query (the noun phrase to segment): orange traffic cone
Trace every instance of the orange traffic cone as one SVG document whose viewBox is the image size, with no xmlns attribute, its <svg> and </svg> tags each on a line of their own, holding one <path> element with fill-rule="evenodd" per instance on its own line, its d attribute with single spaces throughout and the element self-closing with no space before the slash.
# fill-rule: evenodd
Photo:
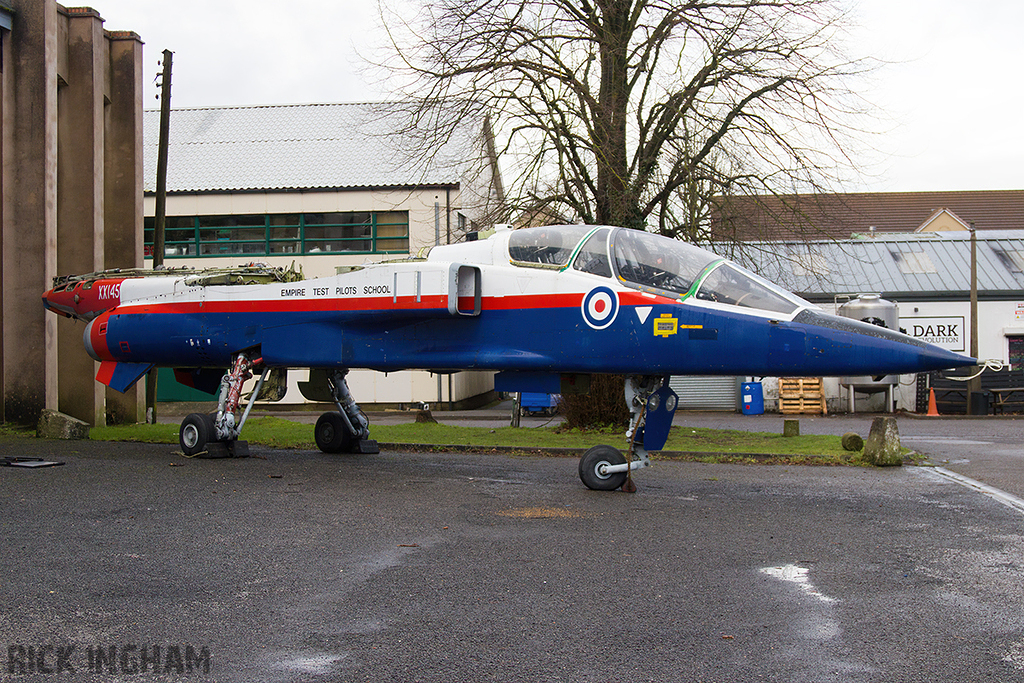
<svg viewBox="0 0 1024 683">
<path fill-rule="evenodd" d="M 934 388 L 930 388 L 929 403 L 927 415 L 930 416 L 939 416 L 937 408 L 936 400 L 935 395 Z"/>
</svg>

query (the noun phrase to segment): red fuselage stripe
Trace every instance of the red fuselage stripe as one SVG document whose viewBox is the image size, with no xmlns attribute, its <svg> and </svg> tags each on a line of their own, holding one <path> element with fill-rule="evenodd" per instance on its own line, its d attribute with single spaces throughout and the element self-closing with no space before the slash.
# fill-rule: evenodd
<svg viewBox="0 0 1024 683">
<path fill-rule="evenodd" d="M 115 312 L 120 313 L 142 312 L 167 314 L 232 313 L 324 312 L 347 311 L 379 311 L 383 312 L 401 310 L 409 311 L 447 309 L 448 297 L 444 295 L 423 296 L 417 303 L 415 296 L 400 296 L 396 302 L 393 297 L 368 297 L 355 299 L 329 298 L 173 302 L 148 303 L 143 301 L 123 303 Z M 584 293 L 521 295 L 482 298 L 481 310 L 500 310 L 580 307 Z M 633 292 L 619 292 L 620 304 L 627 305 L 670 303 L 674 301 L 663 297 L 649 297 Z"/>
</svg>

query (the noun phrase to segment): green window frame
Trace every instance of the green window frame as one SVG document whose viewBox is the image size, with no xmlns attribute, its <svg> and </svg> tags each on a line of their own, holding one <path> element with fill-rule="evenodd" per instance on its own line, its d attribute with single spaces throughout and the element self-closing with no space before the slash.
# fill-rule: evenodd
<svg viewBox="0 0 1024 683">
<path fill-rule="evenodd" d="M 256 257 L 290 255 L 409 254 L 409 220 L 407 211 L 384 212 L 335 212 L 280 214 L 254 214 L 187 216 L 168 216 L 165 221 L 165 258 L 242 257 Z M 144 224 L 145 256 L 152 258 L 155 218 L 146 216 Z"/>
</svg>

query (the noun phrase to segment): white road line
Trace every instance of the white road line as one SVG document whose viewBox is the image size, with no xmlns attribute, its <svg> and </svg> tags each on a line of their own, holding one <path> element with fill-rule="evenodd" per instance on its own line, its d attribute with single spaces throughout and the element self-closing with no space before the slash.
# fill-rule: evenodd
<svg viewBox="0 0 1024 683">
<path fill-rule="evenodd" d="M 981 493 L 1019 512 L 1024 514 L 1024 500 L 1006 492 L 941 467 L 926 467 L 921 469 L 922 472 L 934 474 Z"/>
</svg>

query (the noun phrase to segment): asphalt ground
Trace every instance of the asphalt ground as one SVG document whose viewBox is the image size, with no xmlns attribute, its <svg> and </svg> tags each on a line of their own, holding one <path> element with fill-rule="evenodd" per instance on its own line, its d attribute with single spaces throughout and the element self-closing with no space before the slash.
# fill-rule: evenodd
<svg viewBox="0 0 1024 683">
<path fill-rule="evenodd" d="M 186 460 L 170 446 L 9 438 L 0 439 L 0 456 L 38 456 L 63 461 L 63 466 L 38 469 L 0 468 L 3 544 L 0 548 L 0 680 L 419 681 L 1024 681 L 1024 517 L 1021 510 L 924 467 L 877 469 L 661 462 L 637 474 L 638 494 L 592 492 L 578 483 L 575 459 L 476 454 L 387 453 L 349 456 L 256 448 L 247 460 Z M 944 466 L 1010 492 L 1019 486 L 1019 421 L 902 418 L 903 441 Z M 774 432 L 781 416 L 683 414 L 684 423 L 708 427 L 726 423 Z M 874 416 L 814 418 L 800 417 L 803 433 L 857 431 Z"/>
</svg>

